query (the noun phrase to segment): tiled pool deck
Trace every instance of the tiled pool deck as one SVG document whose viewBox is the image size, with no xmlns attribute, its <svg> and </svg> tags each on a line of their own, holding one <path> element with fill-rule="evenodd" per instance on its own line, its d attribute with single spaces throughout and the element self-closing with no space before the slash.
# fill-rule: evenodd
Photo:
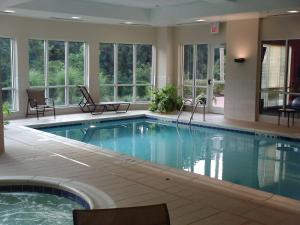
<svg viewBox="0 0 300 225">
<path fill-rule="evenodd" d="M 17 120 L 12 121 L 5 129 L 5 139 L 6 153 L 0 156 L 0 176 L 39 176 L 65 178 L 69 181 L 77 181 L 91 185 L 103 191 L 110 196 L 118 207 L 123 207 L 152 204 L 164 202 L 168 204 L 172 225 L 263 225 L 300 225 L 300 202 L 226 182 L 214 180 L 204 176 L 192 174 L 187 172 L 135 159 L 109 151 L 101 150 L 83 143 L 59 137 L 26 127 L 24 125 L 59 123 L 65 123 L 73 121 L 86 121 L 92 119 L 102 119 L 106 118 L 141 115 L 146 113 L 150 115 L 148 111 L 132 111 L 125 114 L 104 113 L 103 115 L 77 114 L 57 116 L 55 120 L 51 117 L 44 117 L 37 122 L 36 118 Z M 205 124 L 254 130 L 258 132 L 262 131 L 294 137 L 300 137 L 300 129 L 260 123 L 251 123 L 225 120 L 221 115 L 208 114 Z M 194 121 L 202 122 L 202 115 L 195 115 Z M 176 115 L 163 115 L 164 118 L 176 118 Z M 186 121 L 190 114 L 186 113 L 181 118 Z"/>
</svg>

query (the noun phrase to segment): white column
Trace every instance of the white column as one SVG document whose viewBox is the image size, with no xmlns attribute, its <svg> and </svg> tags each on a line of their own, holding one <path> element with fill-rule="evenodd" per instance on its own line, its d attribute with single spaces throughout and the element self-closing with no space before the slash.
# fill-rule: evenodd
<svg viewBox="0 0 300 225">
<path fill-rule="evenodd" d="M 29 83 L 28 54 L 28 39 L 25 37 L 19 36 L 16 38 L 17 46 L 17 76 L 16 86 L 17 92 L 16 94 L 17 102 L 19 102 L 19 108 L 18 112 L 13 116 L 17 117 L 24 117 L 26 112 L 27 99 L 27 95 L 26 91 L 29 87 Z"/>
<path fill-rule="evenodd" d="M 90 93 L 95 102 L 99 102 L 100 101 L 99 92 L 99 42 L 95 40 L 91 41 L 88 41 L 88 77 L 87 84 L 89 88 Z"/>
<path fill-rule="evenodd" d="M 173 28 L 171 27 L 158 27 L 157 30 L 156 39 L 157 37 L 156 44 L 156 55 L 157 53 L 156 60 L 156 82 L 155 86 L 162 89 L 165 85 L 170 84 L 173 82 Z"/>
<path fill-rule="evenodd" d="M 225 101 L 224 114 L 225 118 L 249 121 L 255 121 L 256 117 L 256 97 L 257 91 L 258 71 L 259 53 L 258 55 L 259 47 L 259 26 L 260 24 L 259 19 L 250 19 L 252 20 L 229 21 L 226 27 L 226 45 L 227 49 L 226 64 L 226 70 Z M 234 58 L 244 58 L 247 60 L 243 63 L 238 63 L 234 62 Z"/>
</svg>

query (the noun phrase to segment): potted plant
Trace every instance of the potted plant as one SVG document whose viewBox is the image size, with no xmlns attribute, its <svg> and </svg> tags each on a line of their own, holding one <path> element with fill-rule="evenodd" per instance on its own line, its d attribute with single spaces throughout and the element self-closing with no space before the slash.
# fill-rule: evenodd
<svg viewBox="0 0 300 225">
<path fill-rule="evenodd" d="M 161 89 L 162 90 L 157 89 L 153 90 L 151 95 L 152 95 L 151 101 L 149 106 L 149 110 L 153 112 L 167 113 L 172 112 L 179 109 L 181 107 L 182 101 L 182 97 L 178 96 L 176 87 L 175 87 L 171 85 L 167 85 L 167 86 Z"/>
<path fill-rule="evenodd" d="M 201 94 L 197 96 L 196 99 L 197 103 L 199 101 L 201 105 L 206 105 L 207 99 L 205 95 L 203 94 Z"/>
<path fill-rule="evenodd" d="M 3 116 L 6 117 L 10 115 L 11 115 L 11 113 L 10 106 L 8 102 L 4 102 L 2 106 L 2 108 Z M 3 124 L 5 125 L 9 124 L 9 121 L 5 120 L 4 120 Z"/>
</svg>

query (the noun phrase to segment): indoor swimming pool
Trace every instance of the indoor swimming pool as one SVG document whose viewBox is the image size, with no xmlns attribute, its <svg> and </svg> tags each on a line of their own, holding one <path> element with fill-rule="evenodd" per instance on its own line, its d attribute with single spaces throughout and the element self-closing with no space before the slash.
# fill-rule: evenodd
<svg viewBox="0 0 300 225">
<path fill-rule="evenodd" d="M 300 200 L 300 141 L 295 139 L 290 139 L 267 135 L 241 131 L 236 131 L 214 128 L 199 126 L 192 126 L 149 118 L 140 118 L 136 119 L 131 119 L 97 122 L 91 122 L 84 124 L 67 125 L 44 128 L 40 128 L 39 130 L 86 143 L 102 148 L 148 161 L 191 172 L 230 182 L 276 194 Z"/>
</svg>

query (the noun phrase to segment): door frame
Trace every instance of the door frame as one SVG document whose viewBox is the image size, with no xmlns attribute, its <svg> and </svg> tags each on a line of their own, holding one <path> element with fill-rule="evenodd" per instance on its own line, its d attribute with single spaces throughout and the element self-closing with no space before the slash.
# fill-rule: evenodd
<svg viewBox="0 0 300 225">
<path fill-rule="evenodd" d="M 226 45 L 224 44 L 212 44 L 210 45 L 209 60 L 208 81 L 207 97 L 208 111 L 208 112 L 220 114 L 224 114 L 224 107 L 217 107 L 213 106 L 213 93 L 214 83 L 214 79 L 213 75 L 214 71 L 213 72 L 214 65 L 215 49 L 218 48 L 224 48 L 226 52 Z M 224 85 L 225 83 L 225 76 L 224 78 Z M 226 54 L 225 55 L 226 57 Z M 225 100 L 225 97 L 224 98 Z"/>
</svg>

